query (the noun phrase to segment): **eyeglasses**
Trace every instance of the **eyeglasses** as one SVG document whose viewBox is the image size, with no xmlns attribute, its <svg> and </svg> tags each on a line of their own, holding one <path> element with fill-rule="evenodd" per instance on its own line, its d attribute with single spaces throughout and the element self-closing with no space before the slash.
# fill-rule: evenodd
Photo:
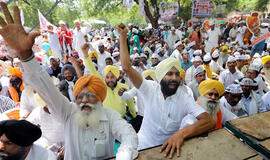
<svg viewBox="0 0 270 160">
<path fill-rule="evenodd" d="M 96 96 L 95 95 L 91 93 L 86 93 L 88 94 L 78 94 L 76 97 L 76 99 L 81 100 L 84 98 L 85 95 L 89 101 L 90 99 L 93 100 L 97 100 Z"/>
<path fill-rule="evenodd" d="M 219 94 L 218 93 L 214 93 L 210 92 L 209 94 L 208 92 L 208 96 L 213 97 L 211 96 L 219 97 Z"/>
</svg>

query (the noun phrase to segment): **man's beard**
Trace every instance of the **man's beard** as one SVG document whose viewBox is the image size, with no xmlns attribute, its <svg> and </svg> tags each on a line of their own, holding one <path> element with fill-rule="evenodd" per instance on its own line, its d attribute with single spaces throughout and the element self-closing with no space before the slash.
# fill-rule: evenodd
<svg viewBox="0 0 270 160">
<path fill-rule="evenodd" d="M 111 85 L 107 82 L 106 81 L 107 86 L 111 88 L 115 88 L 117 85 L 117 81 L 115 82 L 109 82 L 114 84 Z"/>
<path fill-rule="evenodd" d="M 84 128 L 89 127 L 94 128 L 98 126 L 99 124 L 100 119 L 103 105 L 102 107 L 101 101 L 96 104 L 86 103 L 80 103 L 82 104 L 78 105 L 78 108 L 73 117 L 75 122 L 80 128 Z M 84 105 L 90 106 L 91 107 L 91 111 L 87 111 L 81 110 Z"/>
<path fill-rule="evenodd" d="M 219 111 L 220 107 L 220 102 L 218 100 L 214 100 L 206 98 L 205 96 L 200 96 L 199 99 L 199 105 L 205 109 L 207 113 L 209 113 L 212 118 L 216 120 L 218 111 Z"/>
<path fill-rule="evenodd" d="M 19 86 L 18 85 L 22 83 L 22 80 L 19 78 L 17 78 L 13 80 L 11 79 L 10 78 L 10 83 L 14 88 L 18 88 Z"/>
<path fill-rule="evenodd" d="M 23 160 L 24 158 L 24 154 L 25 156 L 26 151 L 24 147 L 20 147 L 20 148 L 16 153 L 12 154 L 13 155 L 7 153 L 3 151 L 0 151 L 0 160 Z"/>
<path fill-rule="evenodd" d="M 168 96 L 170 96 L 176 93 L 177 90 L 180 84 L 180 82 L 173 80 L 167 82 L 163 80 L 161 80 L 160 85 L 161 85 L 161 89 L 162 93 Z M 175 88 L 169 88 L 170 83 L 171 84 L 175 84 Z"/>
</svg>

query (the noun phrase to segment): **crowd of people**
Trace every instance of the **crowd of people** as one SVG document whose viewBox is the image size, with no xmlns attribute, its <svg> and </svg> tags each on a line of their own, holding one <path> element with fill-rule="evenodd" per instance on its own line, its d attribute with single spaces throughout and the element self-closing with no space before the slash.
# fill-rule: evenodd
<svg viewBox="0 0 270 160">
<path fill-rule="evenodd" d="M 0 67 L 0 114 L 0 159 L 51 160 L 59 159 L 72 160 L 104 159 L 116 156 L 116 160 L 129 160 L 137 158 L 139 150 L 162 145 L 160 152 L 164 152 L 164 157 L 180 156 L 180 149 L 185 139 L 222 128 L 227 121 L 263 112 L 270 110 L 270 37 L 253 46 L 250 44 L 258 37 L 270 32 L 270 23 L 262 23 L 254 35 L 244 21 L 219 23 L 211 19 L 209 24 L 210 28 L 206 28 L 202 23 L 193 23 L 189 22 L 176 25 L 161 25 L 156 29 L 151 28 L 143 29 L 131 24 L 127 26 L 121 24 L 113 28 L 94 29 L 85 21 L 74 21 L 74 28 L 70 30 L 65 22 L 60 21 L 58 28 L 48 24 L 48 29 L 37 32 L 26 33 L 21 23 L 18 7 L 14 6 L 14 17 L 10 14 L 5 3 L 0 2 L 5 18 L 0 17 L 1 35 L 10 48 L 16 51 L 16 58 L 8 55 L 1 57 Z M 44 42 L 50 44 L 50 50 L 45 50 L 42 46 Z"/>
</svg>

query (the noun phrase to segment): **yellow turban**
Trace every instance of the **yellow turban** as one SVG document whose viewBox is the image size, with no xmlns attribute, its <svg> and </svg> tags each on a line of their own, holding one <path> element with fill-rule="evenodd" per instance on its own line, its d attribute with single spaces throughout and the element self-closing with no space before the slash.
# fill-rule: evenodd
<svg viewBox="0 0 270 160">
<path fill-rule="evenodd" d="M 156 79 L 156 75 L 154 70 L 148 69 L 150 70 L 146 70 L 142 72 L 143 79 L 144 78 L 145 78 L 149 76 L 155 81 L 158 81 Z"/>
<path fill-rule="evenodd" d="M 262 58 L 262 63 L 263 65 L 269 61 L 270 61 L 270 55 L 266 56 Z"/>
<path fill-rule="evenodd" d="M 180 73 L 180 77 L 184 80 L 185 80 L 185 75 L 186 75 L 184 70 L 182 69 Z"/>
<path fill-rule="evenodd" d="M 118 68 L 114 66 L 110 65 L 107 65 L 104 71 L 104 75 L 106 78 L 106 75 L 110 72 L 117 78 L 119 78 L 120 74 L 120 72 Z"/>
<path fill-rule="evenodd" d="M 209 92 L 210 91 L 214 89 L 216 89 L 217 93 L 218 91 L 219 96 L 222 96 L 225 91 L 224 86 L 220 81 L 214 80 L 204 80 L 206 81 L 202 81 L 199 85 L 198 90 L 201 96 L 203 96 Z"/>
<path fill-rule="evenodd" d="M 166 74 L 169 70 L 170 72 L 170 69 L 174 67 L 180 72 L 181 72 L 181 66 L 180 61 L 179 61 L 176 59 L 171 57 L 169 58 L 168 58 L 159 63 L 156 68 L 156 77 L 159 84 L 160 82 Z"/>
<path fill-rule="evenodd" d="M 73 93 L 76 100 L 76 96 L 80 93 L 83 88 L 87 87 L 89 91 L 95 95 L 100 102 L 104 102 L 103 101 L 106 97 L 107 89 L 106 84 L 99 78 L 93 75 L 87 75 L 79 78 L 75 84 L 73 89 Z"/>
<path fill-rule="evenodd" d="M 20 78 L 21 80 L 22 78 L 22 72 L 17 68 L 11 68 L 9 71 L 9 75 L 14 75 Z"/>
<path fill-rule="evenodd" d="M 222 46 L 221 48 L 222 52 L 227 51 L 229 50 L 228 46 Z"/>
<path fill-rule="evenodd" d="M 95 59 L 98 59 L 98 55 L 95 51 L 91 51 L 93 52 L 90 52 L 89 56 L 92 57 L 93 55 L 97 58 Z"/>
<path fill-rule="evenodd" d="M 184 42 L 185 44 L 187 40 L 188 40 L 190 39 L 186 38 L 185 37 Z"/>
</svg>

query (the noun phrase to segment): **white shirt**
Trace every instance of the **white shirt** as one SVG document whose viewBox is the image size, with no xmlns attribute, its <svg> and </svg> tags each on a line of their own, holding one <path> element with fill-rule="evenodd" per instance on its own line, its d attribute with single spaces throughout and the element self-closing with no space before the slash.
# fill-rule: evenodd
<svg viewBox="0 0 270 160">
<path fill-rule="evenodd" d="M 42 135 L 41 139 L 46 139 L 43 141 L 39 141 L 40 139 L 37 141 L 36 140 L 36 144 L 38 144 L 44 147 L 48 147 L 54 144 L 61 143 L 65 142 L 64 141 L 63 132 L 64 134 L 64 127 L 62 123 L 61 123 L 52 116 L 52 115 L 45 112 L 42 107 L 36 107 L 27 118 L 26 120 L 34 124 L 39 125 L 41 130 L 42 130 Z M 38 141 L 41 143 L 37 143 Z"/>
<path fill-rule="evenodd" d="M 219 81 L 222 82 L 225 88 L 229 85 L 233 83 L 234 81 L 243 77 L 243 73 L 240 73 L 242 72 L 235 70 L 237 71 L 233 74 L 228 70 L 230 69 L 227 69 L 225 70 L 220 74 Z"/>
<path fill-rule="evenodd" d="M 81 27 L 79 31 L 76 27 L 73 31 L 73 46 L 76 51 L 78 51 L 78 53 L 80 58 L 83 58 L 83 54 L 81 50 L 81 46 L 85 43 L 84 36 L 85 35 L 87 35 L 88 31 L 89 33 L 91 28 L 90 24 L 84 23 L 86 26 L 87 27 Z"/>
<path fill-rule="evenodd" d="M 20 109 L 20 116 L 21 118 L 34 110 L 35 108 L 39 106 L 34 97 L 34 92 L 31 86 L 26 86 L 22 92 L 21 96 Z"/>
<path fill-rule="evenodd" d="M 30 150 L 25 159 L 26 160 L 56 160 L 56 157 L 53 152 L 47 149 L 35 144 L 33 144 Z"/>
<path fill-rule="evenodd" d="M 195 79 L 193 75 L 194 75 L 195 68 L 193 64 L 192 66 L 187 69 L 185 79 L 185 83 L 188 84 L 194 79 Z"/>
<path fill-rule="evenodd" d="M 175 49 L 172 53 L 170 57 L 171 57 L 175 58 L 181 62 L 182 58 L 181 54 L 178 49 Z"/>
<path fill-rule="evenodd" d="M 210 29 L 208 32 L 208 41 L 207 41 L 205 50 L 208 54 L 209 51 L 210 53 L 213 47 L 218 47 L 218 43 L 219 37 L 221 34 L 219 29 L 217 28 L 216 28 L 213 30 Z"/>
<path fill-rule="evenodd" d="M 52 55 L 53 56 L 60 59 L 61 61 L 62 59 L 63 58 L 61 54 L 62 50 L 61 43 L 60 45 L 59 39 L 57 33 L 49 33 L 48 35 L 48 39 L 50 44 Z"/>
<path fill-rule="evenodd" d="M 143 81 L 139 89 L 139 90 L 145 98 L 145 102 L 144 117 L 140 130 L 138 134 L 139 142 L 139 149 L 151 147 L 162 144 L 167 139 L 180 129 L 180 125 L 183 117 L 190 114 L 196 117 L 206 111 L 195 103 L 194 99 L 188 94 L 186 89 L 183 89 L 183 86 L 179 86 L 177 92 L 173 95 L 164 99 L 163 95 L 161 91 L 161 87 L 159 83 L 152 81 L 143 79 Z"/>
<path fill-rule="evenodd" d="M 57 118 L 60 122 L 64 124 L 65 134 L 63 135 L 65 138 L 65 160 L 78 160 L 101 159 L 105 159 L 110 157 L 114 155 L 114 138 L 118 139 L 121 143 L 121 147 L 130 150 L 132 155 L 136 156 L 137 152 L 137 148 L 138 140 L 135 132 L 133 128 L 126 121 L 121 118 L 120 114 L 110 109 L 102 107 L 102 109 L 99 126 L 94 129 L 88 128 L 82 128 L 77 125 L 73 117 L 76 110 L 77 105 L 73 103 L 68 101 L 68 99 L 61 94 L 50 79 L 49 75 L 41 68 L 36 59 L 29 60 L 30 61 L 23 63 L 24 71 L 23 76 L 26 82 L 35 88 L 40 96 L 49 107 L 51 114 Z"/>
<path fill-rule="evenodd" d="M 216 73 L 220 72 L 220 74 L 223 70 L 224 72 L 224 68 L 219 65 L 218 63 L 213 60 L 211 60 L 210 65 L 211 70 L 212 68 L 212 72 Z"/>
<path fill-rule="evenodd" d="M 267 110 L 270 110 L 270 91 L 266 93 L 262 98 L 262 99 Z"/>
<path fill-rule="evenodd" d="M 174 35 L 170 32 L 167 39 L 166 43 L 167 43 L 170 49 L 173 49 L 175 44 L 175 41 L 180 40 L 179 36 L 176 34 L 174 34 Z"/>
<path fill-rule="evenodd" d="M 234 114 L 239 117 L 243 117 L 248 115 L 245 113 L 245 109 L 240 99 L 240 101 L 239 101 L 237 105 L 233 106 L 230 105 L 224 96 L 220 99 L 220 103 L 226 108 Z"/>
<path fill-rule="evenodd" d="M 236 28 L 237 29 L 231 28 L 230 32 L 229 33 L 230 38 L 236 38 L 237 32 L 238 29 Z"/>
<path fill-rule="evenodd" d="M 269 89 L 266 83 L 265 82 L 264 80 L 263 82 L 262 75 L 260 74 L 254 79 L 258 84 L 258 94 L 262 96 L 265 95 L 263 94 L 269 91 Z"/>
<path fill-rule="evenodd" d="M 190 87 L 192 91 L 194 96 L 193 95 L 195 102 L 197 100 L 200 95 L 198 89 L 199 84 L 198 83 L 195 79 L 191 81 L 188 85 L 188 87 Z"/>
</svg>

